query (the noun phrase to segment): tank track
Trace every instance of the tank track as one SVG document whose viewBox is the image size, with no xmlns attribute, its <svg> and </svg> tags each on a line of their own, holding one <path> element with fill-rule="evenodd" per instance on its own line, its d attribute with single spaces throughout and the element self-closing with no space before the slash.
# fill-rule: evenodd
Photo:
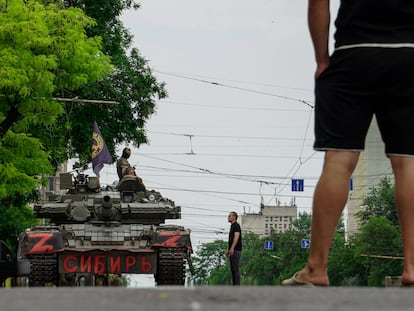
<svg viewBox="0 0 414 311">
<path fill-rule="evenodd" d="M 31 265 L 31 272 L 29 276 L 29 287 L 37 286 L 35 287 L 53 286 L 57 286 L 59 277 L 58 271 L 58 267 L 57 254 L 43 255 L 32 255 L 30 259 Z"/>
<path fill-rule="evenodd" d="M 185 285 L 186 268 L 187 248 L 159 248 L 158 253 L 158 266 L 156 278 L 157 285 Z"/>
</svg>

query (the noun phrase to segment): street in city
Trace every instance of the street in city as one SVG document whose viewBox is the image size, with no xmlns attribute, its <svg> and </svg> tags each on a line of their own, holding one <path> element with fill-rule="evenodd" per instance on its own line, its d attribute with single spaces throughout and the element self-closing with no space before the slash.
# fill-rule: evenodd
<svg viewBox="0 0 414 311">
<path fill-rule="evenodd" d="M 278 286 L 252 287 L 193 287 L 189 288 L 177 287 L 142 288 L 48 288 L 4 288 L 0 290 L 0 310 L 15 311 L 29 310 L 34 311 L 112 310 L 117 311 L 145 310 L 210 311 L 216 310 L 225 311 L 233 310 L 244 311 L 279 310 L 287 311 L 292 310 L 320 311 L 329 310 L 362 310 L 366 311 L 391 310 L 412 310 L 414 301 L 413 297 L 414 289 L 406 288 L 346 288 L 334 287 L 326 288 L 282 287 Z"/>
</svg>

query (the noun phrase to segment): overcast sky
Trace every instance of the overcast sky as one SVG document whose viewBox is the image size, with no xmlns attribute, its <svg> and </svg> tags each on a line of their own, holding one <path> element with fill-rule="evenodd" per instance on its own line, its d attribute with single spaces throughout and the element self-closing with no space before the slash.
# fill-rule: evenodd
<svg viewBox="0 0 414 311">
<path fill-rule="evenodd" d="M 323 153 L 313 152 L 313 88 L 314 58 L 306 20 L 307 1 L 295 0 L 142 0 L 140 10 L 126 12 L 121 20 L 134 36 L 134 45 L 148 61 L 157 79 L 166 83 L 168 98 L 158 102 L 157 112 L 149 121 L 146 127 L 150 143 L 134 150 L 130 161 L 137 169 L 148 188 L 156 189 L 182 207 L 182 220 L 172 222 L 192 229 L 192 240 L 195 245 L 220 239 L 226 239 L 228 231 L 227 215 L 229 211 L 244 212 L 258 212 L 262 197 L 265 205 L 290 204 L 294 197 L 299 209 L 310 212 L 312 194 L 321 169 Z M 291 192 L 291 179 L 304 179 L 304 192 Z M 116 180 L 115 167 L 107 166 L 101 173 L 104 179 Z"/>
</svg>

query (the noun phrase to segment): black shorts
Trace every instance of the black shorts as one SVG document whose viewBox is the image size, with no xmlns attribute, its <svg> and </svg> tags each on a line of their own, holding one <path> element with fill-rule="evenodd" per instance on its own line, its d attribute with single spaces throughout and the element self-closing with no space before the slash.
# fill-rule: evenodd
<svg viewBox="0 0 414 311">
<path fill-rule="evenodd" d="M 414 155 L 414 48 L 365 48 L 360 47 L 333 52 L 330 65 L 315 81 L 315 138 L 314 149 L 319 150 L 353 150 L 360 151 L 364 150 L 366 136 L 371 120 L 375 114 L 385 147 L 385 153 L 389 155 Z"/>
</svg>

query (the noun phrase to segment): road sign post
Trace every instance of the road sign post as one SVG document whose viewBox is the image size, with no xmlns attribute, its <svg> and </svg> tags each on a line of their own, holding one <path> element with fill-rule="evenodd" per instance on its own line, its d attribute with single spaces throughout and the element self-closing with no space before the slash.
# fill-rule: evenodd
<svg viewBox="0 0 414 311">
<path fill-rule="evenodd" d="M 267 250 L 273 250 L 273 241 L 266 240 L 264 243 L 264 249 Z"/>
<path fill-rule="evenodd" d="M 310 248 L 310 240 L 308 239 L 302 239 L 301 242 L 301 248 Z"/>
<path fill-rule="evenodd" d="M 292 191 L 304 191 L 304 180 L 302 179 L 292 179 Z"/>
</svg>

